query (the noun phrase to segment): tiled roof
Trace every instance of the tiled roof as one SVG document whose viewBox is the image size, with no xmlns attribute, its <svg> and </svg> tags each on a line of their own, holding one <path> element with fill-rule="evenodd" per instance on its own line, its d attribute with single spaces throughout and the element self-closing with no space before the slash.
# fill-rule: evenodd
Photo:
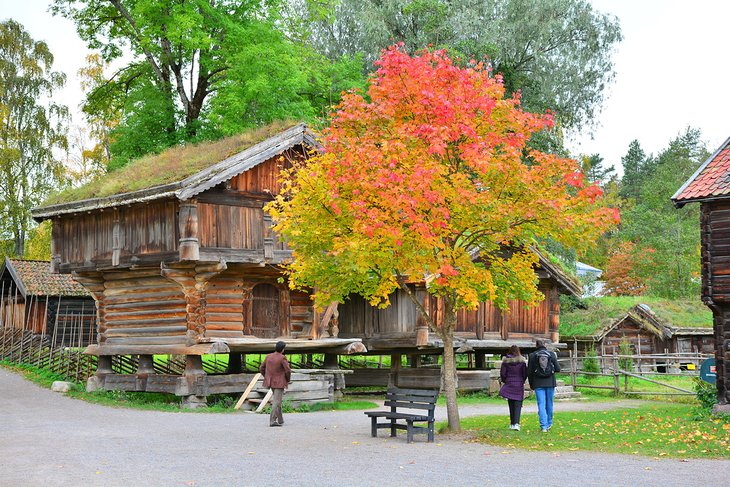
<svg viewBox="0 0 730 487">
<path fill-rule="evenodd" d="M 13 259 L 6 259 L 5 264 L 6 271 L 9 271 L 18 284 L 25 289 L 25 295 L 48 296 L 89 296 L 88 292 L 68 274 L 58 274 L 50 272 L 50 263 L 46 261 L 20 260 Z"/>
<path fill-rule="evenodd" d="M 705 161 L 695 173 L 675 194 L 672 198 L 676 206 L 681 206 L 685 203 L 692 201 L 721 197 L 730 197 L 730 139 L 728 139 L 712 156 Z"/>
</svg>

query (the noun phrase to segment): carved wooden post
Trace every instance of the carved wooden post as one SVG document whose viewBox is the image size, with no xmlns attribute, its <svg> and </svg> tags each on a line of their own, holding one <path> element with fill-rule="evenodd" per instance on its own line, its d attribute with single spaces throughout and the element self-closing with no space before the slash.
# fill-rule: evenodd
<svg viewBox="0 0 730 487">
<path fill-rule="evenodd" d="M 114 211 L 112 237 L 112 266 L 119 266 L 120 262 L 121 252 L 124 245 L 124 241 L 123 230 L 120 219 L 120 214 L 119 209 L 115 207 Z"/>
<path fill-rule="evenodd" d="M 138 367 L 136 373 L 139 374 L 154 374 L 153 359 L 152 355 L 139 355 Z"/>
<path fill-rule="evenodd" d="M 198 337 L 205 336 L 206 310 L 206 298 L 207 288 L 211 278 L 224 271 L 227 267 L 225 261 L 213 264 L 170 268 L 162 264 L 161 275 L 177 283 L 181 286 L 186 302 L 187 345 L 196 345 Z"/>
<path fill-rule="evenodd" d="M 263 236 L 264 258 L 266 262 L 271 261 L 274 257 L 274 243 L 273 224 L 271 216 L 264 212 L 262 221 L 263 229 Z"/>
<path fill-rule="evenodd" d="M 389 386 L 398 386 L 399 378 L 398 376 L 401 370 L 402 354 L 391 354 L 391 362 L 389 378 Z"/>
<path fill-rule="evenodd" d="M 290 315 L 291 311 L 290 302 L 290 293 L 287 287 L 284 286 L 279 288 L 279 336 L 288 336 L 290 327 Z"/>
<path fill-rule="evenodd" d="M 179 248 L 179 256 L 181 261 L 194 261 L 199 260 L 200 256 L 199 252 L 198 225 L 197 200 L 193 199 L 191 200 L 180 202 L 179 219 L 179 229 L 180 233 Z"/>
<path fill-rule="evenodd" d="M 244 282 L 242 288 L 242 309 L 243 329 L 244 335 L 253 335 L 252 324 L 252 293 L 255 283 L 251 282 Z"/>
<path fill-rule="evenodd" d="M 477 340 L 483 340 L 486 324 L 486 308 L 485 303 L 480 303 L 477 309 L 476 328 L 475 332 Z"/>
<path fill-rule="evenodd" d="M 420 312 L 417 312 L 416 325 L 416 347 L 427 346 L 429 338 L 429 326 L 425 316 L 424 318 Z M 430 295 L 427 291 L 424 285 L 417 285 L 415 289 L 415 294 L 416 298 L 427 312 L 430 312 L 430 308 L 431 302 Z"/>
<path fill-rule="evenodd" d="M 552 287 L 549 292 L 549 334 L 550 340 L 554 343 L 559 343 L 559 332 L 560 310 L 560 305 L 559 292 L 557 287 Z"/>
</svg>

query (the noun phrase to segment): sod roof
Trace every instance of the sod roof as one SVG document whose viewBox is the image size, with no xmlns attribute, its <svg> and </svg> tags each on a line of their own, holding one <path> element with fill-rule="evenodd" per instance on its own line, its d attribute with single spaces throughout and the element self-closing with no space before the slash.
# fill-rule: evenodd
<svg viewBox="0 0 730 487">
<path fill-rule="evenodd" d="M 713 323 L 712 313 L 699 299 L 689 300 L 672 300 L 641 296 L 636 297 L 603 297 L 586 299 L 587 309 L 576 309 L 570 312 L 562 311 L 560 319 L 560 332 L 561 338 L 574 337 L 587 337 L 597 335 L 604 329 L 626 316 L 633 307 L 639 304 L 646 304 L 661 322 L 673 328 L 711 328 Z"/>
<path fill-rule="evenodd" d="M 111 172 L 81 187 L 68 189 L 52 195 L 43 203 L 43 207 L 85 200 L 104 198 L 164 186 L 181 181 L 260 143 L 298 125 L 296 121 L 280 121 L 216 141 L 209 141 L 172 147 L 158 154 L 145 156 L 117 170 Z"/>
</svg>

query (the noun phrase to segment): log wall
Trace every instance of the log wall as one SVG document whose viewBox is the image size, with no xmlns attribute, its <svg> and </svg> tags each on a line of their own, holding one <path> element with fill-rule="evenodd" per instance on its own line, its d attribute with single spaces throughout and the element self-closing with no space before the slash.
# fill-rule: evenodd
<svg viewBox="0 0 730 487">
<path fill-rule="evenodd" d="M 284 336 L 306 336 L 311 333 L 313 311 L 309 295 L 301 292 L 293 293 L 293 300 L 285 285 L 278 283 L 275 275 L 264 275 L 260 267 L 234 266 L 210 278 L 203 294 L 197 295 L 196 308 L 191 311 L 190 297 L 186 295 L 180 283 L 185 281 L 179 277 L 175 280 L 162 276 L 159 268 L 151 267 L 125 271 L 108 271 L 97 273 L 85 273 L 78 279 L 96 294 L 99 305 L 99 323 L 98 344 L 103 345 L 125 345 L 140 346 L 140 353 L 144 353 L 144 347 L 148 345 L 177 345 L 186 343 L 186 338 L 201 332 L 207 337 L 240 338 L 249 335 L 265 338 Z M 196 329 L 199 324 L 203 330 Z M 189 271 L 194 275 L 192 266 Z"/>
<path fill-rule="evenodd" d="M 528 306 L 522 301 L 510 300 L 510 311 L 504 312 L 489 302 L 481 303 L 476 310 L 460 310 L 457 315 L 457 323 L 455 331 L 458 335 L 471 338 L 490 338 L 506 340 L 510 337 L 529 337 L 534 336 L 545 337 L 549 336 L 550 308 L 553 300 L 559 299 L 557 293 L 551 293 L 551 283 L 542 283 L 540 290 L 550 297 L 533 306 Z M 339 306 L 339 317 L 340 337 L 360 336 L 366 338 L 401 336 L 416 333 L 417 309 L 404 291 L 399 290 L 391 296 L 391 304 L 388 308 L 380 309 L 371 306 L 362 297 L 354 295 Z M 430 300 L 430 315 L 439 322 L 440 307 L 437 300 Z"/>
<path fill-rule="evenodd" d="M 161 345 L 184 344 L 186 340 L 186 304 L 184 296 L 178 284 L 161 276 L 159 268 L 151 268 L 132 271 L 110 272 L 103 273 L 103 323 L 100 323 L 99 344 L 120 345 Z"/>
<path fill-rule="evenodd" d="M 717 202 L 701 203 L 700 226 L 701 231 L 702 297 L 704 302 L 709 306 L 713 313 L 713 319 L 718 397 L 719 405 L 727 411 L 730 411 L 730 201 L 722 200 Z"/>
</svg>

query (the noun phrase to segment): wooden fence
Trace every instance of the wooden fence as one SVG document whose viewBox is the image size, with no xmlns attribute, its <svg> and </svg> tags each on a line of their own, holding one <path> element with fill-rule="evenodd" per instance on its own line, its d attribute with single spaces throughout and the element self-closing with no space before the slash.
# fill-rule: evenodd
<svg viewBox="0 0 730 487">
<path fill-rule="evenodd" d="M 703 361 L 714 356 L 710 354 L 690 353 L 675 353 L 644 355 L 631 355 L 615 354 L 607 356 L 579 357 L 574 351 L 570 351 L 569 358 L 560 359 L 562 372 L 570 375 L 571 385 L 575 388 L 590 388 L 611 390 L 614 394 L 663 396 L 664 395 L 696 395 L 695 391 L 689 390 L 657 379 L 669 377 L 699 377 L 700 366 Z M 629 378 L 658 385 L 670 390 L 667 392 L 629 390 Z M 612 385 L 584 384 L 577 382 L 577 376 L 596 377 L 612 377 Z M 599 371 L 595 372 L 585 370 L 585 360 L 596 360 Z"/>
</svg>

